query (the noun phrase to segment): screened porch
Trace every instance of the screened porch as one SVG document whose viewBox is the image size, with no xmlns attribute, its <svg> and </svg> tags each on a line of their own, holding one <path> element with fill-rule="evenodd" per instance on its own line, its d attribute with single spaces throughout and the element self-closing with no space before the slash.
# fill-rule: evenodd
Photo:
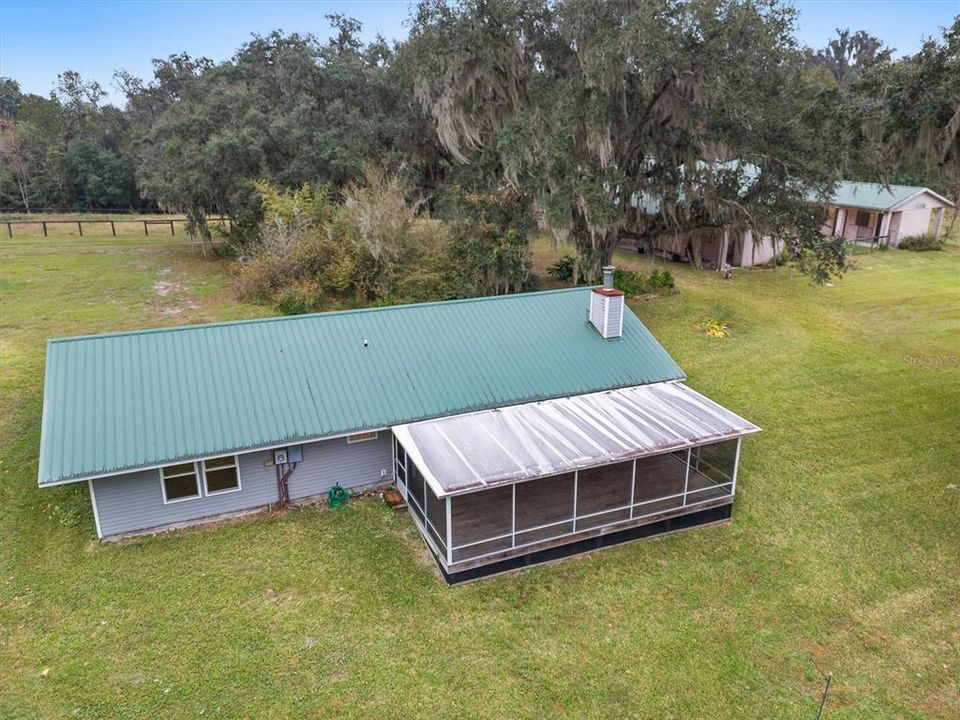
<svg viewBox="0 0 960 720">
<path fill-rule="evenodd" d="M 681 384 L 637 387 L 439 419 L 394 428 L 397 483 L 417 525 L 445 573 L 451 574 L 599 536 L 732 504 L 735 492 L 741 437 L 759 429 Z"/>
</svg>

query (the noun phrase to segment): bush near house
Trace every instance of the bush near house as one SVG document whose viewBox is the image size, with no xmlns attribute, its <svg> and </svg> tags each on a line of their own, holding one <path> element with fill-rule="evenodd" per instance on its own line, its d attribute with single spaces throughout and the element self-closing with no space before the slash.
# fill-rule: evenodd
<svg viewBox="0 0 960 720">
<path fill-rule="evenodd" d="M 559 258 L 554 263 L 547 267 L 546 272 L 549 276 L 558 281 L 563 282 L 573 282 L 576 265 L 576 258 L 571 255 L 564 255 Z M 577 278 L 577 284 L 583 282 L 582 276 Z"/>
<path fill-rule="evenodd" d="M 654 270 L 648 275 L 642 272 L 621 268 L 617 268 L 614 273 L 614 287 L 624 292 L 626 296 L 631 297 L 656 292 L 662 290 L 671 290 L 675 288 L 675 282 L 671 273 L 667 270 Z"/>
<path fill-rule="evenodd" d="M 648 274 L 640 271 L 623 268 L 616 268 L 614 272 L 614 287 L 629 297 L 652 293 L 661 290 L 671 290 L 675 288 L 675 282 L 671 273 L 667 270 L 659 270 L 655 269 Z M 546 268 L 546 273 L 554 279 L 563 282 L 573 282 L 577 259 L 570 255 L 563 255 Z M 577 280 L 577 284 L 584 284 L 585 280 L 581 274 Z"/>
<path fill-rule="evenodd" d="M 932 251 L 941 250 L 943 246 L 942 240 L 931 235 L 914 235 L 901 238 L 899 246 L 902 249 L 916 251 Z"/>
<path fill-rule="evenodd" d="M 536 290 L 538 278 L 531 273 L 527 201 L 508 191 L 478 193 L 452 189 L 445 197 L 442 220 L 423 218 L 410 201 L 401 170 L 389 172 L 380 166 L 366 166 L 362 182 L 349 183 L 337 197 L 326 186 L 315 190 L 306 184 L 295 191 L 284 191 L 264 181 L 254 184 L 262 199 L 264 215 L 256 242 L 246 244 L 234 285 L 241 299 L 273 303 L 282 312 L 319 310 L 339 305 L 396 304 Z"/>
<path fill-rule="evenodd" d="M 447 239 L 443 226 L 417 217 L 415 210 L 406 200 L 406 188 L 399 173 L 389 173 L 379 167 L 367 166 L 363 182 L 348 184 L 338 197 L 325 186 L 315 189 L 305 184 L 295 191 L 283 191 L 264 181 L 255 185 L 262 199 L 264 215 L 257 240 L 239 262 L 234 288 L 242 299 L 273 303 L 283 314 L 297 314 L 344 304 L 351 305 L 378 302 L 424 301 L 447 298 L 453 294 L 453 286 L 445 276 Z"/>
</svg>

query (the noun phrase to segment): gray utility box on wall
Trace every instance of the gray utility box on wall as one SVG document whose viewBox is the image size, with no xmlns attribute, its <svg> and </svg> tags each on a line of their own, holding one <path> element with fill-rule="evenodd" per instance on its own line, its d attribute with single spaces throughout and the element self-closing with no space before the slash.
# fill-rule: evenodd
<svg viewBox="0 0 960 720">
<path fill-rule="evenodd" d="M 303 457 L 303 451 L 301 445 L 297 445 L 284 448 L 279 448 L 274 450 L 274 464 L 279 465 L 298 463 L 302 461 Z"/>
</svg>

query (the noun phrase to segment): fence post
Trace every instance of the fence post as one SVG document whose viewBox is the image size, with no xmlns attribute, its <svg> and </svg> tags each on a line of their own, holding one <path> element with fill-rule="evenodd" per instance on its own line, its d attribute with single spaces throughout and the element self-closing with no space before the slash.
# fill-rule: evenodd
<svg viewBox="0 0 960 720">
<path fill-rule="evenodd" d="M 42 221 L 42 228 L 44 237 L 48 237 L 48 232 L 47 225 L 46 221 Z"/>
<path fill-rule="evenodd" d="M 145 219 L 143 222 L 145 234 L 145 236 L 149 236 L 147 222 Z"/>
<path fill-rule="evenodd" d="M 112 234 L 115 238 L 116 235 L 115 224 L 113 220 L 110 221 L 110 222 Z"/>
<path fill-rule="evenodd" d="M 83 237 L 82 221 L 78 221 L 77 223 L 80 237 Z"/>
<path fill-rule="evenodd" d="M 12 226 L 11 222 L 7 222 L 6 226 L 7 224 L 8 234 L 11 239 L 13 237 L 12 230 Z"/>
<path fill-rule="evenodd" d="M 175 235 L 174 225 L 174 221 L 172 220 L 170 220 L 171 237 Z"/>
</svg>

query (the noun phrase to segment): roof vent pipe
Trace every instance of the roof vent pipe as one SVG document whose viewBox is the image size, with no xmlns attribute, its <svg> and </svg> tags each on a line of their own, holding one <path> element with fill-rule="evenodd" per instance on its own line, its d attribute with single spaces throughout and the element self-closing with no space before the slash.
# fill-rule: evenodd
<svg viewBox="0 0 960 720">
<path fill-rule="evenodd" d="M 607 290 L 612 290 L 614 286 L 614 273 L 615 267 L 611 265 L 602 266 L 603 288 Z"/>
<path fill-rule="evenodd" d="M 590 295 L 589 320 L 604 339 L 621 337 L 622 329 L 624 310 L 624 293 L 614 288 L 614 266 L 604 266 L 602 270 L 603 276 L 603 286 L 593 288 Z"/>
</svg>

